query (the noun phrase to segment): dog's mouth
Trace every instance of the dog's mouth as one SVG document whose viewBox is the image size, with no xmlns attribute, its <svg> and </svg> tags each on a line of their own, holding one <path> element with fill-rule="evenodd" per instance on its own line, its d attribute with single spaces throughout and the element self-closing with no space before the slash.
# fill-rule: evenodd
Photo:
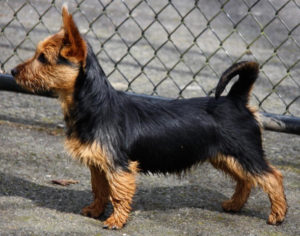
<svg viewBox="0 0 300 236">
<path fill-rule="evenodd" d="M 34 92 L 34 86 L 32 86 L 32 85 L 26 78 L 22 78 L 19 74 L 15 73 L 14 74 L 12 69 L 11 74 L 13 77 L 16 83 L 21 87 L 31 92 Z"/>
<path fill-rule="evenodd" d="M 44 86 L 40 86 L 42 85 L 37 86 L 37 78 L 36 80 L 33 76 L 30 79 L 24 76 L 23 76 L 19 73 L 11 73 L 14 79 L 19 86 L 24 89 L 32 93 L 35 93 L 45 91 Z"/>
<path fill-rule="evenodd" d="M 36 90 L 33 85 L 33 84 L 27 81 L 28 80 L 21 79 L 18 77 L 14 77 L 17 84 L 26 90 L 31 91 L 29 92 L 35 93 L 36 91 Z"/>
<path fill-rule="evenodd" d="M 11 74 L 14 79 L 16 82 L 18 84 L 23 87 L 22 84 L 23 79 L 20 77 L 20 69 L 18 67 L 18 66 L 16 67 L 11 70 Z"/>
<path fill-rule="evenodd" d="M 23 76 L 22 73 L 18 74 L 15 74 L 11 73 L 16 84 L 18 85 L 19 89 L 26 91 L 25 93 L 35 94 L 44 96 L 49 97 L 58 97 L 57 92 L 52 89 L 49 89 L 45 84 L 41 83 L 41 80 L 40 80 L 36 77 L 33 75 L 29 77 Z"/>
</svg>

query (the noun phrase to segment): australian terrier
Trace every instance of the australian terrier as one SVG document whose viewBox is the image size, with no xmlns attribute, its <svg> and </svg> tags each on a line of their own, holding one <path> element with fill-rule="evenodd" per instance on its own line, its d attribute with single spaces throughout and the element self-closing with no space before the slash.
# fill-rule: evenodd
<svg viewBox="0 0 300 236">
<path fill-rule="evenodd" d="M 239 211 L 247 201 L 252 188 L 258 185 L 268 194 L 271 204 L 271 211 L 267 223 L 275 225 L 281 223 L 285 218 L 287 207 L 284 191 L 282 174 L 267 162 L 263 151 L 260 125 L 256 111 L 248 105 L 251 89 L 258 75 L 259 67 L 256 62 L 241 62 L 233 65 L 224 72 L 216 88 L 215 97 L 205 97 L 188 99 L 170 100 L 130 94 L 115 90 L 107 79 L 90 45 L 81 35 L 65 5 L 62 10 L 62 26 L 59 32 L 39 43 L 34 56 L 11 71 L 18 84 L 31 91 L 49 90 L 56 92 L 60 100 L 66 124 L 66 136 L 65 147 L 74 158 L 87 165 L 91 172 L 91 182 L 94 199 L 93 203 L 82 210 L 83 215 L 98 218 L 110 200 L 113 206 L 113 213 L 104 223 L 105 228 L 118 229 L 123 227 L 131 210 L 132 199 L 136 189 L 136 176 L 138 172 L 147 173 L 181 173 L 196 164 L 208 161 L 216 168 L 229 175 L 236 183 L 235 191 L 232 197 L 222 203 L 223 210 L 231 212 Z M 227 96 L 220 96 L 228 83 L 237 74 L 240 78 L 234 83 Z"/>
</svg>

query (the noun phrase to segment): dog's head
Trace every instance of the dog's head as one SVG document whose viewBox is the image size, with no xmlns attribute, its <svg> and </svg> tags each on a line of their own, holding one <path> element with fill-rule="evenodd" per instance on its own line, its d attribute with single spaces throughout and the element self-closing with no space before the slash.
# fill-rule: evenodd
<svg viewBox="0 0 300 236">
<path fill-rule="evenodd" d="M 11 70 L 11 73 L 14 77 L 19 85 L 31 91 L 39 91 L 50 90 L 58 93 L 59 94 L 72 93 L 74 89 L 74 85 L 81 67 L 84 67 L 87 54 L 87 44 L 80 34 L 78 29 L 73 19 L 66 6 L 63 6 L 62 11 L 62 26 L 59 32 L 50 36 L 38 43 L 34 56 Z"/>
</svg>

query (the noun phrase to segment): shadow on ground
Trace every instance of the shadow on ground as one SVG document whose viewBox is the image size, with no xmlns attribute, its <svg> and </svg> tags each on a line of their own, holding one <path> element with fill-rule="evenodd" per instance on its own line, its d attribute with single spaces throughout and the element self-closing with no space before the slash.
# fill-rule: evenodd
<svg viewBox="0 0 300 236">
<path fill-rule="evenodd" d="M 150 189 L 143 188 L 139 188 L 134 198 L 133 211 L 161 211 L 186 208 L 208 210 L 214 212 L 223 212 L 221 206 L 221 202 L 225 200 L 226 196 L 216 190 L 216 191 L 202 187 L 201 186 L 201 181 L 199 181 L 199 185 L 176 186 L 168 187 L 154 187 Z M 63 187 L 41 185 L 21 178 L 3 173 L 0 172 L 0 196 L 14 196 L 24 198 L 33 201 L 35 205 L 45 208 L 53 209 L 57 211 L 68 213 L 80 214 L 81 208 L 86 205 L 90 204 L 92 193 L 89 191 L 70 189 Z M 266 216 L 259 212 L 247 209 L 235 214 L 256 217 L 264 220 Z M 109 216 L 112 210 L 111 204 L 109 205 L 104 214 L 99 218 L 102 220 Z"/>
</svg>

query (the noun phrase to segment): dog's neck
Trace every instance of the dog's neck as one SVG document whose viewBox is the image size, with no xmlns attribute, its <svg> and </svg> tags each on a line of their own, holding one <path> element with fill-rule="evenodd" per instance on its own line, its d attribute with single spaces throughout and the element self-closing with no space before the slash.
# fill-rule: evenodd
<svg viewBox="0 0 300 236">
<path fill-rule="evenodd" d="M 107 79 L 105 74 L 98 62 L 96 56 L 93 52 L 89 45 L 85 68 L 81 67 L 77 78 L 72 96 L 67 96 L 63 99 L 62 106 L 64 111 L 66 126 L 67 124 L 67 135 L 70 136 L 85 132 L 79 131 L 79 130 L 83 129 L 87 131 L 89 127 L 84 127 L 87 123 L 91 124 L 95 120 L 99 120 L 100 116 L 103 123 L 113 115 L 117 106 L 119 93 L 114 89 Z M 96 126 L 99 124 L 93 124 Z"/>
</svg>

